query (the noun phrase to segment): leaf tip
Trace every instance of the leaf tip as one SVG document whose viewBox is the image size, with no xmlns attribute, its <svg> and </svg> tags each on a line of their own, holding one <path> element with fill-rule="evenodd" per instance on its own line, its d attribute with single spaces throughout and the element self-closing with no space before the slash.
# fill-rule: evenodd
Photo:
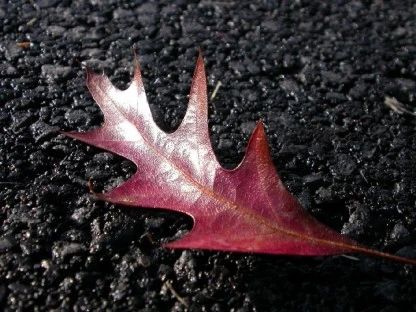
<svg viewBox="0 0 416 312">
<path fill-rule="evenodd" d="M 267 145 L 267 138 L 264 124 L 262 120 L 263 119 L 260 119 L 257 124 L 251 136 L 250 142 L 251 141 L 253 141 L 265 144 Z"/>
<path fill-rule="evenodd" d="M 133 45 L 134 61 L 135 65 L 134 76 L 133 80 L 137 82 L 138 85 L 140 85 L 142 84 L 141 79 L 141 74 L 139 60 L 138 53 L 135 45 Z"/>
<path fill-rule="evenodd" d="M 206 113 L 208 104 L 207 93 L 207 88 L 205 68 L 203 59 L 201 49 L 199 49 L 199 53 L 194 72 L 191 87 L 188 111 L 192 111 L 192 107 L 198 107 L 201 109 L 201 113 L 197 115 L 204 118 L 199 118 L 201 122 L 206 119 Z"/>
<path fill-rule="evenodd" d="M 194 77 L 199 73 L 203 74 L 205 77 L 205 69 L 203 57 L 202 50 L 199 46 L 198 51 L 198 55 L 197 62 L 195 70 Z"/>
<path fill-rule="evenodd" d="M 261 131 L 265 133 L 265 128 L 263 120 L 260 118 L 257 123 L 255 130 L 255 132 L 258 128 L 258 131 Z"/>
</svg>

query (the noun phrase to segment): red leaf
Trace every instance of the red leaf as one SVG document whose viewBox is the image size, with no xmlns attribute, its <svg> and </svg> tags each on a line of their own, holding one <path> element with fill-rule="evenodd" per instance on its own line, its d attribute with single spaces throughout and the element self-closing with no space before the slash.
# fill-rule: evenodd
<svg viewBox="0 0 416 312">
<path fill-rule="evenodd" d="M 259 122 L 250 139 L 245 157 L 235 170 L 226 170 L 220 166 L 212 149 L 208 132 L 206 76 L 201 53 L 198 58 L 191 89 L 188 109 L 182 123 L 174 133 L 165 133 L 154 122 L 146 97 L 137 60 L 133 81 L 127 90 L 122 91 L 114 87 L 106 75 L 94 73 L 87 67 L 87 85 L 93 97 L 104 112 L 105 122 L 99 129 L 85 133 L 65 133 L 71 137 L 118 154 L 134 162 L 138 168 L 136 174 L 122 185 L 105 194 L 96 194 L 99 199 L 124 205 L 172 209 L 190 215 L 194 221 L 193 229 L 183 238 L 164 246 L 174 248 L 190 248 L 259 253 L 297 255 L 329 255 L 356 252 L 374 255 L 416 265 L 416 261 L 368 249 L 324 226 L 306 212 L 286 189 L 277 175 L 270 156 L 263 123 Z"/>
</svg>

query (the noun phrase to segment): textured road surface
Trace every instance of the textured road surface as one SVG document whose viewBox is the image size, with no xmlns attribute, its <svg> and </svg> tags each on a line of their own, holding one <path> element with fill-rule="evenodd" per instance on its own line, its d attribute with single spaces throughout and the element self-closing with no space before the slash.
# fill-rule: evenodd
<svg viewBox="0 0 416 312">
<path fill-rule="evenodd" d="M 6 311 L 383 311 L 416 310 L 416 268 L 367 256 L 311 257 L 269 256 L 200 251 L 173 251 L 159 248 L 160 243 L 178 238 L 191 228 L 193 222 L 185 216 L 169 212 L 115 206 L 95 200 L 88 190 L 87 181 L 91 180 L 96 191 L 109 189 L 131 176 L 136 169 L 130 162 L 60 135 L 56 130 L 88 130 L 100 125 L 103 116 L 87 91 L 82 63 L 106 72 L 118 87 L 126 88 L 133 70 L 132 46 L 136 43 L 149 100 L 157 123 L 167 131 L 178 126 L 185 111 L 198 47 L 203 49 L 211 95 L 218 82 L 222 84 L 210 105 L 210 128 L 213 145 L 222 164 L 232 168 L 241 160 L 251 131 L 260 117 L 266 125 L 273 159 L 284 182 L 305 208 L 325 224 L 370 247 L 408 257 L 416 258 L 416 135 L 416 118 L 410 114 L 416 109 L 416 7 L 411 1 L 332 1 L 330 5 L 315 1 L 203 1 L 199 2 L 176 1 L 154 2 L 81 0 L 0 1 L 0 306 Z"/>
</svg>

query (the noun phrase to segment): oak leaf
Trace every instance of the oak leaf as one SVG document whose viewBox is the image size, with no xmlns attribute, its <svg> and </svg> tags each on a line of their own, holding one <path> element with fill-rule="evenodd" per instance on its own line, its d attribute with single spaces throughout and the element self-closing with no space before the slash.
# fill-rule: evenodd
<svg viewBox="0 0 416 312">
<path fill-rule="evenodd" d="M 64 133 L 68 136 L 125 157 L 135 163 L 138 171 L 123 184 L 104 194 L 95 194 L 99 199 L 123 205 L 169 209 L 189 214 L 195 223 L 189 234 L 179 240 L 163 245 L 167 247 L 294 255 L 331 255 L 347 253 L 364 253 L 416 265 L 416 260 L 404 258 L 366 248 L 320 223 L 305 211 L 285 187 L 277 174 L 270 155 L 263 122 L 259 121 L 249 141 L 245 157 L 236 169 L 228 170 L 220 166 L 210 143 L 208 125 L 206 77 L 202 57 L 200 52 L 196 65 L 190 93 L 189 104 L 185 116 L 178 129 L 172 133 L 165 133 L 154 122 L 147 100 L 137 59 L 132 84 L 125 90 L 116 89 L 105 74 L 96 74 L 87 67 L 87 87 L 103 112 L 105 121 L 99 129 L 83 133 Z"/>
</svg>

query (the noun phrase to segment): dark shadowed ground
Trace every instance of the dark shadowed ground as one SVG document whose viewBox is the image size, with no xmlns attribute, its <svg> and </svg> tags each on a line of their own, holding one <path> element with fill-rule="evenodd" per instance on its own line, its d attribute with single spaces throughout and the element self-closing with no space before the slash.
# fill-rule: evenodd
<svg viewBox="0 0 416 312">
<path fill-rule="evenodd" d="M 86 183 L 90 179 L 96 191 L 109 189 L 131 176 L 135 170 L 131 162 L 65 137 L 55 130 L 85 130 L 100 126 L 103 116 L 87 91 L 82 63 L 106 72 L 117 86 L 125 89 L 133 72 L 133 43 L 137 46 L 145 84 L 156 122 L 164 129 L 170 131 L 178 126 L 185 111 L 198 47 L 202 48 L 206 64 L 210 96 L 218 82 L 222 84 L 210 105 L 210 122 L 213 145 L 222 164 L 229 168 L 235 166 L 243 156 L 249 136 L 257 120 L 262 119 L 266 125 L 273 159 L 284 182 L 305 208 L 325 224 L 370 247 L 416 259 L 416 118 L 403 110 L 414 111 L 416 104 L 416 7 L 412 1 L 332 1 L 330 5 L 315 1 L 217 1 L 188 2 L 184 1 L 147 2 L 135 1 L 0 1 L 0 303 L 5 311 L 289 311 L 391 311 L 416 310 L 416 268 L 367 256 L 311 258 L 238 254 L 221 252 L 166 250 L 158 247 L 160 243 L 179 237 L 192 227 L 191 218 L 170 212 L 122 207 L 95 200 Z"/>
</svg>

